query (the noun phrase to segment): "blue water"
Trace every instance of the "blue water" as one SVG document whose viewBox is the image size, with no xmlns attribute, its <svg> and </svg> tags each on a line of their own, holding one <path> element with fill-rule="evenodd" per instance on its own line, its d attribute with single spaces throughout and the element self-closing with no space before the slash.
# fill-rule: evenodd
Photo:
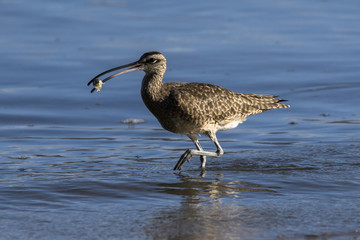
<svg viewBox="0 0 360 240">
<path fill-rule="evenodd" d="M 360 65 L 360 5 L 358 1 L 284 1 L 184 1 L 180 2 L 91 0 L 77 1 L 18 1 L 0 0 L 0 77 L 0 239 L 360 239 L 360 119 L 359 115 Z M 111 68 L 137 60 L 143 53 L 152 50 L 161 51 L 167 57 L 168 69 L 164 81 L 209 82 L 243 93 L 276 94 L 289 101 L 291 108 L 274 110 L 250 117 L 236 129 L 217 133 L 225 154 L 220 158 L 209 158 L 204 176 L 200 174 L 199 159 L 195 157 L 179 173 L 171 170 L 185 149 L 194 147 L 187 138 L 164 130 L 143 104 L 140 95 L 142 72 L 130 73 L 107 82 L 101 92 L 91 94 L 87 82 L 97 74 Z M 210 152 L 215 146 L 203 136 L 200 143 Z M 143 123 L 134 125 L 121 123 L 128 119 L 142 119 Z"/>
</svg>

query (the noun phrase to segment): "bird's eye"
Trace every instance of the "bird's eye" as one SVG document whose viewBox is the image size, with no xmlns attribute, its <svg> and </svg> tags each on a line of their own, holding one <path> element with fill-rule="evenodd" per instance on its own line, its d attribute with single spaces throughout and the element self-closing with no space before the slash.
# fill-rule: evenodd
<svg viewBox="0 0 360 240">
<path fill-rule="evenodd" d="M 146 62 L 151 63 L 156 63 L 158 60 L 154 58 L 151 58 Z"/>
</svg>

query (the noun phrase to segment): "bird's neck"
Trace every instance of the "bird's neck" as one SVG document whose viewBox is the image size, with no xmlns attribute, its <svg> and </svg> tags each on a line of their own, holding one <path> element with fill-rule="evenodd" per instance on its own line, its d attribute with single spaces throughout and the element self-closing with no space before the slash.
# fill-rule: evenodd
<svg viewBox="0 0 360 240">
<path fill-rule="evenodd" d="M 154 101 L 160 101 L 161 97 L 161 93 L 162 81 L 164 74 L 164 72 L 157 72 L 155 73 L 146 73 L 146 74 L 143 79 L 142 83 L 141 92 L 142 97 L 145 103 L 148 101 L 156 102 Z"/>
</svg>

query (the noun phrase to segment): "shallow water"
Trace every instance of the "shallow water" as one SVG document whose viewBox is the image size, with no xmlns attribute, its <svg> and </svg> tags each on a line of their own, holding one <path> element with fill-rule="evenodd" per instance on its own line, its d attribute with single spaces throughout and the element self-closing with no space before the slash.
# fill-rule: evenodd
<svg viewBox="0 0 360 240">
<path fill-rule="evenodd" d="M 2 0 L 0 10 L 1 42 L 0 71 L 1 75 L 0 100 L 0 239 L 360 239 L 360 136 L 359 99 L 360 6 L 357 1 L 285 1 L 190 1 L 175 3 L 133 1 L 129 2 L 105 1 L 53 2 L 39 0 L 30 2 Z M 165 81 L 196 81 L 217 84 L 236 91 L 249 93 L 276 94 L 289 101 L 291 108 L 270 111 L 251 117 L 236 129 L 217 133 L 225 153 L 220 159 L 208 158 L 207 171 L 201 174 L 198 158 L 194 157 L 179 173 L 171 170 L 185 149 L 193 146 L 187 138 L 164 131 L 142 103 L 139 91 L 143 72 L 131 73 L 105 83 L 102 92 L 91 94 L 87 82 L 95 75 L 109 68 L 137 60 L 142 53 L 151 50 L 162 51 L 168 59 L 168 66 Z M 136 125 L 120 123 L 127 119 L 144 119 L 143 123 Z M 201 144 L 208 150 L 215 149 L 209 140 L 201 137 Z"/>
</svg>

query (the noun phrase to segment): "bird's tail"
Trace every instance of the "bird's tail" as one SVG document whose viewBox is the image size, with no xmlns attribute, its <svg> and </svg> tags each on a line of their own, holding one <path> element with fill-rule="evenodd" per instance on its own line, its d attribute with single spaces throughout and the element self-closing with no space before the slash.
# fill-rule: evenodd
<svg viewBox="0 0 360 240">
<path fill-rule="evenodd" d="M 264 111 L 272 109 L 281 108 L 288 108 L 291 106 L 289 105 L 281 103 L 282 102 L 288 101 L 276 98 L 279 96 L 275 95 L 271 95 L 251 94 L 242 94 L 242 97 L 246 99 L 250 102 L 252 106 Z"/>
</svg>

